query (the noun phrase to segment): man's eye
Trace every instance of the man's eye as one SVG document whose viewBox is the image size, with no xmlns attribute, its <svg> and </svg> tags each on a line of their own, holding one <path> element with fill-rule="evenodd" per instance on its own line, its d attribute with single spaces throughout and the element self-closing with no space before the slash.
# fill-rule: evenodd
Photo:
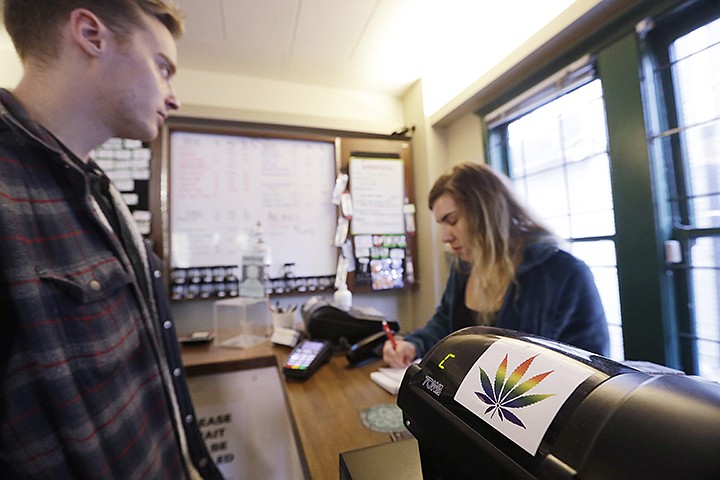
<svg viewBox="0 0 720 480">
<path fill-rule="evenodd" d="M 169 79 L 172 75 L 172 70 L 168 65 L 164 64 L 160 64 L 159 66 L 159 70 L 161 74 L 161 76 L 165 79 Z"/>
</svg>

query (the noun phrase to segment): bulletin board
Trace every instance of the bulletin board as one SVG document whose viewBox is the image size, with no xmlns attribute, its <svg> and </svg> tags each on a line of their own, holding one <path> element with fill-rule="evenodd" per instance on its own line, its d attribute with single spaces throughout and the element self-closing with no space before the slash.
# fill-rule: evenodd
<svg viewBox="0 0 720 480">
<path fill-rule="evenodd" d="M 412 153 L 409 139 L 386 140 L 344 139 L 341 145 L 341 170 L 349 175 L 348 188 L 353 200 L 353 214 L 349 224 L 348 247 L 342 251 L 350 263 L 348 278 L 348 286 L 355 291 L 370 290 L 374 291 L 413 287 L 418 281 L 417 260 L 417 245 L 415 221 L 415 203 L 412 170 Z"/>
<path fill-rule="evenodd" d="M 142 141 L 117 138 L 112 138 L 92 151 L 90 155 L 117 187 L 136 222 L 139 232 L 145 237 L 149 236 L 151 230 L 152 218 L 150 210 L 149 187 L 151 164 L 151 150 Z"/>
</svg>

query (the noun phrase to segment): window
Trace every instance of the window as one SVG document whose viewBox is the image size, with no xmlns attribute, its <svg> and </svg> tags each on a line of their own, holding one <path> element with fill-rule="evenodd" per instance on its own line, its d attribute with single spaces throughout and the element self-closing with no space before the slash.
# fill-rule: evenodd
<svg viewBox="0 0 720 480">
<path fill-rule="evenodd" d="M 668 21 L 662 22 L 646 36 L 648 49 L 652 56 L 652 69 L 649 75 L 648 91 L 654 101 L 650 132 L 651 151 L 656 152 L 661 172 L 657 180 L 666 184 L 664 197 L 670 217 L 668 238 L 680 243 L 683 256 L 679 263 L 667 264 L 667 274 L 672 277 L 676 299 L 678 343 L 684 370 L 720 381 L 720 76 L 720 19 L 704 20 L 702 26 Z"/>
<path fill-rule="evenodd" d="M 488 161 L 508 173 L 527 202 L 561 235 L 569 240 L 573 253 L 591 265 L 611 328 L 611 357 L 654 362 L 720 381 L 720 4 L 715 0 L 640 0 L 622 15 L 604 9 L 594 20 L 604 20 L 602 32 L 578 32 L 573 41 L 539 53 L 531 69 L 522 64 L 507 76 L 508 88 L 488 95 L 487 104 L 478 110 L 487 125 Z M 578 75 L 564 84 L 585 58 L 592 74 Z M 679 258 L 671 258 L 665 253 L 679 251 Z"/>
<path fill-rule="evenodd" d="M 571 252 L 590 266 L 602 299 L 611 334 L 611 358 L 623 359 L 623 343 L 614 237 L 615 231 L 614 214 L 602 88 L 599 80 L 593 80 L 517 118 L 491 128 L 491 135 L 495 153 L 506 152 L 505 158 L 493 159 L 494 164 L 504 164 L 517 192 L 529 207 L 535 211 L 556 234 L 567 240 Z"/>
</svg>

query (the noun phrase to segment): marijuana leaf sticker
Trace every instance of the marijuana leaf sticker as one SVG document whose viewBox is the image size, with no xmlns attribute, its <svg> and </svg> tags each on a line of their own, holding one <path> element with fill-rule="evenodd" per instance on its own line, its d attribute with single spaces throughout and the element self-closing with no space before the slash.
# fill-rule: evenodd
<svg viewBox="0 0 720 480">
<path fill-rule="evenodd" d="M 493 382 L 485 370 L 479 366 L 480 376 L 480 382 L 483 392 L 474 392 L 480 400 L 489 406 L 484 413 L 492 418 L 497 414 L 501 420 L 506 420 L 524 429 L 525 425 L 522 421 L 512 410 L 527 407 L 553 396 L 555 394 L 526 394 L 538 385 L 547 377 L 552 374 L 554 370 L 547 371 L 533 376 L 523 381 L 524 377 L 533 361 L 537 358 L 537 354 L 525 360 L 515 368 L 511 374 L 507 377 L 508 365 L 508 354 L 506 354 L 497 369 Z"/>
<path fill-rule="evenodd" d="M 453 398 L 457 403 L 493 429 L 500 433 L 530 454 L 535 455 L 546 432 L 558 412 L 578 386 L 594 373 L 594 369 L 584 364 L 547 349 L 543 346 L 520 340 L 501 337 L 480 353 L 473 365 L 468 369 Z"/>
</svg>

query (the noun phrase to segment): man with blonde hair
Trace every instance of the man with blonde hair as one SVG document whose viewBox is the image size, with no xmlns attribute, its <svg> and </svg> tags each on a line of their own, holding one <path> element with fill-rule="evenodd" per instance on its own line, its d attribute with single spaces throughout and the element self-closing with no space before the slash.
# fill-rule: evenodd
<svg viewBox="0 0 720 480">
<path fill-rule="evenodd" d="M 170 85 L 177 64 L 176 39 L 183 31 L 183 18 L 177 8 L 167 0 L 4 0 L 4 23 L 22 62 L 25 73 L 13 92 L 0 89 L 0 478 L 120 478 L 221 478 L 204 445 L 187 388 L 157 258 L 144 243 L 118 191 L 89 156 L 89 152 L 113 136 L 150 141 L 179 102 Z"/>
</svg>

